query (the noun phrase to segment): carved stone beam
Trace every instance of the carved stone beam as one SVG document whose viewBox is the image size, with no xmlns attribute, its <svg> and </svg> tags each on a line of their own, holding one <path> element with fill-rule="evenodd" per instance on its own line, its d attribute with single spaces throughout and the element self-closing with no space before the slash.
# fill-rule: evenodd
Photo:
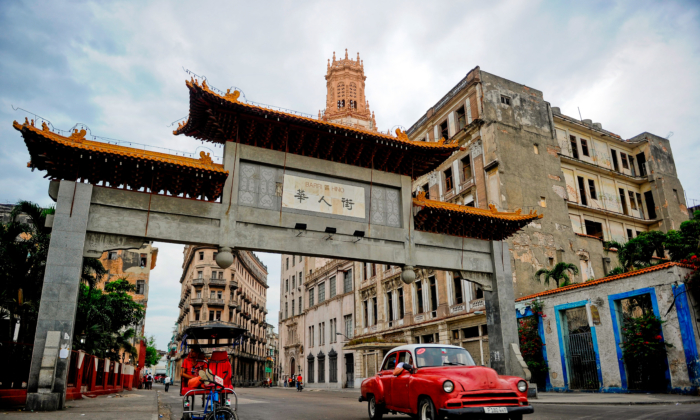
<svg viewBox="0 0 700 420">
<path fill-rule="evenodd" d="M 139 249 L 146 245 L 149 242 L 143 238 L 117 235 L 93 233 L 88 232 L 85 239 L 83 257 L 100 258 L 105 251 L 116 250 Z"/>
<path fill-rule="evenodd" d="M 460 278 L 477 284 L 481 286 L 482 290 L 487 291 L 493 291 L 493 278 L 492 274 L 462 270 L 459 272 Z"/>
</svg>

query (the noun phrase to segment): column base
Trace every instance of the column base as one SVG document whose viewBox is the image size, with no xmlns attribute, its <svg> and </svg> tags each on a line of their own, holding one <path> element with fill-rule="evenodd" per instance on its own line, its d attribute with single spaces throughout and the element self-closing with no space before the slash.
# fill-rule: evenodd
<svg viewBox="0 0 700 420">
<path fill-rule="evenodd" d="M 56 411 L 64 408 L 64 396 L 60 393 L 48 392 L 50 393 L 27 393 L 25 411 Z"/>
</svg>

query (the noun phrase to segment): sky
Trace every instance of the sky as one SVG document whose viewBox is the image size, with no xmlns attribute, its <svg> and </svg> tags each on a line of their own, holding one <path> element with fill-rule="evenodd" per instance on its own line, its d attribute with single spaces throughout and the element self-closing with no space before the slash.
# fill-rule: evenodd
<svg viewBox="0 0 700 420">
<path fill-rule="evenodd" d="M 545 99 L 566 114 L 599 122 L 607 129 L 627 139 L 645 131 L 670 138 L 680 178 L 689 199 L 700 200 L 700 184 L 698 112 L 700 100 L 700 3 L 692 1 L 436 1 L 354 1 L 350 2 L 296 1 L 277 2 L 223 1 L 174 2 L 168 1 L 1 1 L 0 8 L 0 202 L 13 203 L 21 199 L 50 205 L 44 173 L 27 170 L 28 151 L 11 121 L 33 117 L 18 107 L 47 119 L 57 128 L 69 129 L 77 123 L 87 124 L 92 135 L 189 152 L 207 146 L 188 137 L 172 136 L 172 122 L 188 115 L 187 69 L 208 77 L 209 84 L 224 90 L 233 86 L 242 90 L 247 99 L 314 114 L 325 105 L 325 65 L 335 50 L 337 56 L 360 54 L 365 66 L 366 94 L 380 129 L 411 125 L 474 67 L 543 91 Z M 183 246 L 157 243 L 160 253 L 151 280 L 146 330 L 165 349 L 178 311 Z M 276 326 L 279 301 L 280 256 L 259 255 L 269 268 L 268 321 Z M 221 149 L 213 148 L 213 155 L 221 155 Z"/>
</svg>

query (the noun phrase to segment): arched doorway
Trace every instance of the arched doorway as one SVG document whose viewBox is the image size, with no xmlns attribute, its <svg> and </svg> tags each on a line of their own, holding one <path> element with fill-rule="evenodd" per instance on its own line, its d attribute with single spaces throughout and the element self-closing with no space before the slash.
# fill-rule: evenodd
<svg viewBox="0 0 700 420">
<path fill-rule="evenodd" d="M 295 371 L 295 365 L 296 367 L 295 359 L 292 357 L 290 361 L 290 376 L 293 377 L 294 377 L 296 372 Z"/>
</svg>

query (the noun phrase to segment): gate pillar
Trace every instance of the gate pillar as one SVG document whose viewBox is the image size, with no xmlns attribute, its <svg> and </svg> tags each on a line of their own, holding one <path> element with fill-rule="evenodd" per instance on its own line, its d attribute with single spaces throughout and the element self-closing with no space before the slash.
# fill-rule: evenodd
<svg viewBox="0 0 700 420">
<path fill-rule="evenodd" d="M 519 345 L 514 301 L 513 280 L 510 262 L 511 257 L 506 243 L 499 241 L 491 241 L 491 254 L 494 270 L 492 280 L 492 290 L 484 290 L 484 294 L 491 367 L 502 375 L 510 374 L 518 376 L 518 372 L 512 372 L 510 360 L 511 356 L 511 344 Z"/>
<path fill-rule="evenodd" d="M 93 185 L 61 180 L 56 198 L 56 209 L 53 221 L 53 226 L 46 266 L 34 343 L 27 393 L 26 409 L 36 411 L 51 411 L 64 408 L 66 394 L 66 376 L 73 336 L 88 217 Z"/>
</svg>

